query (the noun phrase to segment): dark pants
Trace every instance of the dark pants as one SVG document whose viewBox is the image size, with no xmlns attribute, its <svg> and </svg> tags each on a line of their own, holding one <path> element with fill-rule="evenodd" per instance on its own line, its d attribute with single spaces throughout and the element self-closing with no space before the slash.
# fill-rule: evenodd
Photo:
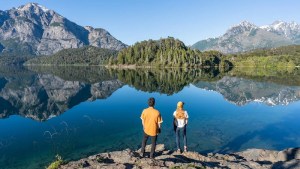
<svg viewBox="0 0 300 169">
<path fill-rule="evenodd" d="M 151 136 L 150 136 L 145 133 L 144 134 L 142 144 L 141 152 L 144 156 L 145 151 L 145 147 L 149 136 L 150 137 L 151 137 L 152 147 L 151 146 L 150 158 L 154 158 L 154 154 L 156 145 L 157 136 Z"/>
<path fill-rule="evenodd" d="M 181 128 L 177 127 L 176 130 L 176 141 L 177 149 L 180 149 L 180 134 L 182 131 L 183 134 L 184 146 L 187 146 L 187 142 L 186 131 L 186 126 L 185 126 Z"/>
</svg>

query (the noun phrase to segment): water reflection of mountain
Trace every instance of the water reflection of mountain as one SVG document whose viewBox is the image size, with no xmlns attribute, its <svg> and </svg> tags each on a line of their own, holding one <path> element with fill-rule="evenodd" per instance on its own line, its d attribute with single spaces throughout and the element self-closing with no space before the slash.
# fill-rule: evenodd
<svg viewBox="0 0 300 169">
<path fill-rule="evenodd" d="M 130 85 L 139 90 L 150 92 L 157 92 L 170 95 L 181 91 L 183 88 L 191 83 L 197 87 L 218 92 L 223 95 L 225 99 L 238 105 L 244 105 L 253 101 L 260 102 L 270 105 L 286 105 L 292 102 L 300 100 L 300 86 L 298 83 L 285 80 L 285 79 L 296 78 L 299 72 L 296 71 L 288 73 L 276 72 L 269 72 L 265 71 L 263 76 L 258 77 L 258 74 L 246 75 L 241 74 L 239 77 L 234 77 L 228 76 L 233 72 L 226 72 L 228 73 L 221 72 L 217 69 L 142 69 L 115 69 L 110 72 L 118 75 L 118 79 L 125 83 Z M 295 86 L 289 86 L 291 85 L 297 85 Z M 233 73 L 238 73 L 237 71 Z"/>
<path fill-rule="evenodd" d="M 264 103 L 268 105 L 286 105 L 292 102 L 300 100 L 300 86 L 287 86 L 274 83 L 257 81 L 236 77 L 230 77 L 226 76 L 218 81 L 212 82 L 205 82 L 201 81 L 193 84 L 197 87 L 203 89 L 216 91 L 221 94 L 222 94 L 225 99 L 238 105 L 244 105 L 251 102 L 255 101 L 256 102 L 260 102 Z"/>
<path fill-rule="evenodd" d="M 39 121 L 43 121 L 62 113 L 83 101 L 99 99 L 108 97 L 119 88 L 123 86 L 123 83 L 118 80 L 114 77 L 109 76 L 109 72 L 104 72 L 108 70 L 98 70 L 99 73 L 90 77 L 87 71 L 82 71 L 88 74 L 80 74 L 77 68 L 73 69 L 69 69 L 69 76 L 66 70 L 63 74 L 66 79 L 50 74 L 44 74 L 38 73 L 22 68 L 1 68 L 0 73 L 0 118 L 5 118 L 15 114 L 34 119 Z M 74 74 L 79 77 L 81 77 L 81 80 L 72 80 Z M 99 74 L 104 76 L 99 76 L 98 81 L 96 77 Z M 60 71 L 56 69 L 52 69 L 55 71 Z M 94 68 L 93 71 L 97 71 Z"/>
<path fill-rule="evenodd" d="M 186 86 L 192 83 L 197 87 L 218 92 L 223 95 L 225 99 L 238 105 L 244 105 L 253 101 L 262 102 L 268 105 L 285 105 L 300 100 L 300 86 L 293 83 L 284 84 L 287 83 L 279 79 L 291 77 L 289 75 L 283 76 L 264 76 L 269 80 L 265 81 L 260 78 L 253 80 L 249 75 L 244 78 L 240 76 L 234 77 L 230 77 L 231 72 L 224 73 L 214 69 L 114 69 L 107 69 L 103 67 L 32 67 L 26 68 L 0 67 L 0 118 L 6 118 L 12 115 L 19 115 L 37 120 L 42 121 L 61 114 L 67 110 L 80 103 L 89 100 L 101 99 L 109 97 L 112 93 L 125 84 L 127 84 L 139 90 L 150 92 L 157 92 L 170 95 L 179 92 Z M 298 74 L 292 73 L 292 77 L 296 78 Z M 293 87 L 287 84 L 293 84 Z"/>
</svg>

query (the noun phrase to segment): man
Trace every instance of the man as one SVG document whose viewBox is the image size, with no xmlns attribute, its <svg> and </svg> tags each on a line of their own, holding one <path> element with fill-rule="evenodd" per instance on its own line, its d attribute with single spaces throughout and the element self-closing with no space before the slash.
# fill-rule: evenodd
<svg viewBox="0 0 300 169">
<path fill-rule="evenodd" d="M 155 100 L 153 97 L 149 98 L 148 103 L 149 107 L 146 109 L 144 109 L 141 115 L 142 123 L 144 131 L 143 141 L 142 142 L 141 155 L 144 157 L 146 143 L 148 139 L 148 137 L 151 137 L 152 147 L 151 146 L 150 158 L 154 158 L 154 154 L 156 145 L 157 136 L 160 132 L 161 123 L 163 122 L 159 111 L 155 109 L 154 110 Z"/>
</svg>

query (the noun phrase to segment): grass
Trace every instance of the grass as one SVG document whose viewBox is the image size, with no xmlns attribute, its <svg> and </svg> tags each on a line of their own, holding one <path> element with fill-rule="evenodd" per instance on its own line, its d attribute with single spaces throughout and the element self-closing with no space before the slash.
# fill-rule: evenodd
<svg viewBox="0 0 300 169">
<path fill-rule="evenodd" d="M 47 169 L 58 169 L 59 167 L 60 166 L 65 163 L 65 162 L 60 155 L 56 155 L 55 158 L 56 156 L 56 160 L 51 163 L 48 167 L 45 168 Z"/>
</svg>

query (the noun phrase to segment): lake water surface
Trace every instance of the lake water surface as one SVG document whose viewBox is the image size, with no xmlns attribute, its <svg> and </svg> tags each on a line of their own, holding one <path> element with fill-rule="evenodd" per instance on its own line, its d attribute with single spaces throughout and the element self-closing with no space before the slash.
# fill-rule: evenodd
<svg viewBox="0 0 300 169">
<path fill-rule="evenodd" d="M 290 147 L 300 147 L 300 86 L 298 70 L 265 74 L 258 72 L 250 73 L 246 71 L 241 73 L 233 70 L 226 73 L 215 70 L 167 69 L 109 70 L 103 67 L 0 67 L 0 168 L 43 168 L 53 161 L 56 154 L 60 154 L 65 160 L 73 160 L 97 153 L 123 149 L 128 148 L 139 149 L 142 137 L 142 129 L 140 115 L 143 109 L 147 107 L 147 99 L 153 96 L 156 100 L 156 108 L 161 112 L 163 119 L 162 133 L 158 138 L 158 143 L 164 143 L 167 148 L 175 149 L 175 137 L 172 124 L 172 116 L 178 101 L 183 101 L 190 117 L 187 132 L 189 150 L 203 153 L 210 152 L 233 152 L 253 148 L 262 148 L 278 150 Z"/>
</svg>

